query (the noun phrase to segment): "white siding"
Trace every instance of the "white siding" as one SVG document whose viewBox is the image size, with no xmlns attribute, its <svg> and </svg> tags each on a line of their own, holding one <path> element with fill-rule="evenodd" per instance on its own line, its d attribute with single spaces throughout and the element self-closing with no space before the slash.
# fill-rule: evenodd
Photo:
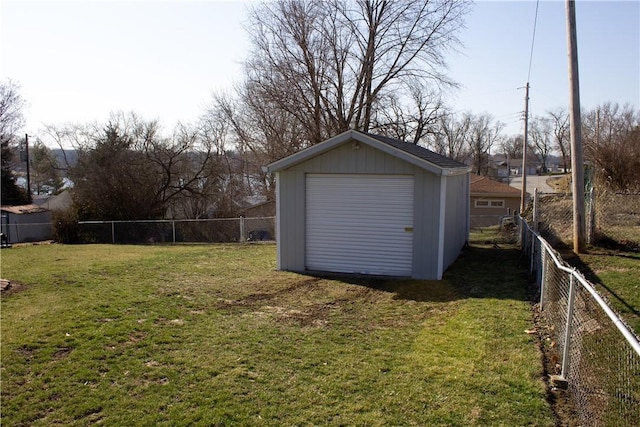
<svg viewBox="0 0 640 427">
<path fill-rule="evenodd" d="M 331 174 L 306 174 L 306 205 L 305 214 L 306 222 L 305 251 L 306 269 L 311 270 L 397 276 L 412 276 L 413 218 L 413 175 Z"/>
</svg>

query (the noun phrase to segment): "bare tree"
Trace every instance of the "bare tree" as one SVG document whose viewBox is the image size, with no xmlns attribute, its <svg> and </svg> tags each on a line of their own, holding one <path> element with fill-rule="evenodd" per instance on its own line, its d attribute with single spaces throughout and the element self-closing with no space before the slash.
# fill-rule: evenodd
<svg viewBox="0 0 640 427">
<path fill-rule="evenodd" d="M 466 146 L 466 140 L 471 122 L 472 114 L 467 112 L 458 118 L 455 114 L 451 113 L 441 115 L 438 121 L 436 130 L 432 136 L 429 146 L 438 153 L 451 158 L 462 162 L 466 160 L 468 156 L 468 152 Z"/>
<path fill-rule="evenodd" d="M 218 121 L 225 122 L 228 127 L 228 133 L 225 139 L 233 148 L 238 158 L 242 163 L 240 169 L 246 189 L 246 195 L 254 195 L 261 196 L 267 199 L 273 199 L 275 188 L 274 177 L 263 170 L 263 166 L 308 146 L 307 130 L 286 111 L 280 109 L 272 102 L 268 102 L 263 99 L 255 97 L 250 85 L 244 85 L 238 89 L 237 97 L 233 97 L 221 95 L 214 95 L 211 106 L 205 115 L 207 120 L 214 118 Z"/>
<path fill-rule="evenodd" d="M 548 158 L 553 148 L 553 135 L 552 126 L 549 120 L 543 117 L 535 117 L 530 121 L 529 128 L 529 132 L 534 150 L 535 155 L 540 163 L 542 173 L 547 173 L 548 170 L 547 163 Z"/>
<path fill-rule="evenodd" d="M 385 117 L 378 112 L 388 106 L 391 99 L 411 98 L 411 87 L 417 82 L 435 92 L 440 88 L 454 85 L 444 74 L 444 54 L 457 46 L 456 32 L 462 25 L 462 19 L 468 8 L 468 3 L 451 0 L 438 0 L 430 2 L 375 0 L 360 0 L 352 2 L 333 0 L 321 2 L 284 0 L 260 4 L 251 12 L 252 54 L 246 65 L 248 85 L 254 98 L 265 102 L 286 113 L 304 129 L 307 143 L 314 144 L 334 134 L 351 128 L 368 132 L 375 123 L 375 119 Z"/>
<path fill-rule="evenodd" d="M 16 151 L 19 138 L 18 133 L 24 125 L 24 119 L 22 113 L 25 103 L 19 92 L 19 88 L 18 84 L 12 81 L 0 82 L 0 136 L 1 158 L 1 196 L 3 205 L 16 205 L 29 203 L 30 199 L 30 195 L 17 184 L 17 178 L 14 173 Z"/>
<path fill-rule="evenodd" d="M 583 143 L 585 147 L 585 160 L 591 163 L 595 168 L 598 175 L 615 189 L 623 191 L 640 189 L 640 112 L 629 104 L 621 106 L 618 104 L 606 103 L 599 106 L 583 115 Z"/>
<path fill-rule="evenodd" d="M 73 183 L 72 194 L 80 219 L 107 219 L 114 220 L 162 218 L 166 215 L 175 215 L 177 203 L 186 198 L 205 198 L 209 195 L 203 191 L 203 181 L 209 178 L 214 149 L 210 143 L 201 137 L 199 129 L 184 125 L 178 125 L 170 137 L 163 136 L 159 124 L 155 121 L 146 121 L 134 114 L 112 114 L 110 121 L 105 125 L 72 125 L 59 129 L 49 125 L 47 135 L 62 148 L 72 147 L 77 154 L 76 164 L 67 163 L 69 177 Z"/>
<path fill-rule="evenodd" d="M 471 115 L 469 127 L 466 139 L 472 163 L 474 173 L 481 175 L 487 175 L 489 172 L 489 158 L 492 146 L 499 140 L 500 134 L 504 126 L 503 122 L 495 121 L 491 115 L 487 113 L 477 115 Z"/>
<path fill-rule="evenodd" d="M 410 98 L 407 102 L 403 102 L 393 93 L 388 94 L 384 103 L 385 107 L 376 111 L 371 130 L 383 135 L 409 142 L 414 144 L 425 143 L 429 137 L 437 132 L 438 119 L 444 112 L 444 108 L 440 94 L 430 93 L 425 87 L 415 86 L 410 89 Z"/>
<path fill-rule="evenodd" d="M 34 145 L 30 148 L 31 172 L 31 183 L 35 194 L 56 194 L 61 190 L 64 184 L 59 172 L 57 164 L 57 160 L 50 148 L 44 145 L 42 141 L 38 139 Z"/>
<path fill-rule="evenodd" d="M 563 164 L 563 169 L 566 174 L 570 160 L 570 138 L 569 115 L 565 108 L 558 108 L 548 112 L 551 122 L 555 148 L 561 153 Z"/>
<path fill-rule="evenodd" d="M 512 159 L 522 159 L 523 151 L 523 135 L 517 135 L 515 136 L 510 136 L 502 140 L 500 144 L 500 148 L 502 152 L 507 158 Z"/>
</svg>

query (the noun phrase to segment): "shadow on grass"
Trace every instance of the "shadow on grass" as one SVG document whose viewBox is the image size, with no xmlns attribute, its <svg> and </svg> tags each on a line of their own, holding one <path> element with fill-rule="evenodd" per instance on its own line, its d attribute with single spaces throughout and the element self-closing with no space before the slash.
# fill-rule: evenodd
<svg viewBox="0 0 640 427">
<path fill-rule="evenodd" d="M 473 245 L 465 249 L 453 265 L 446 271 L 442 280 L 393 279 L 389 277 L 353 275 L 319 272 L 307 272 L 308 276 L 332 279 L 381 291 L 394 293 L 396 299 L 424 302 L 446 302 L 470 298 L 487 298 L 529 301 L 533 293 L 530 289 L 526 271 L 521 262 L 521 251 L 512 245 L 502 246 L 495 244 L 489 247 Z"/>
<path fill-rule="evenodd" d="M 627 301 L 614 290 L 601 280 L 597 273 L 592 270 L 590 266 L 585 263 L 580 257 L 575 255 L 573 252 L 568 251 L 561 253 L 564 260 L 570 265 L 578 269 L 589 282 L 606 290 L 608 296 L 616 300 L 619 306 L 623 307 L 628 314 L 635 317 L 635 323 L 640 324 L 640 310 L 639 310 Z M 636 259 L 637 258 L 621 253 L 616 253 L 602 256 L 614 256 L 624 258 Z"/>
</svg>

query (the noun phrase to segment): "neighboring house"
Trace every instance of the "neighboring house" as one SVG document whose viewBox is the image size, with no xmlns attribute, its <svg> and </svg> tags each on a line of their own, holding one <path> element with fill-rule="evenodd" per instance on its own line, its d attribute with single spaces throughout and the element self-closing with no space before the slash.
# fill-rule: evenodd
<svg viewBox="0 0 640 427">
<path fill-rule="evenodd" d="M 492 167 L 496 172 L 496 176 L 500 178 L 504 178 L 512 176 L 521 176 L 523 168 L 522 158 L 516 159 L 508 159 L 502 155 L 497 155 L 492 158 Z M 540 163 L 535 157 L 527 156 L 527 166 L 526 170 L 528 175 L 533 175 L 538 173 L 541 167 Z"/>
<path fill-rule="evenodd" d="M 398 140 L 351 130 L 268 165 L 267 170 L 276 174 L 277 261 L 279 269 L 299 272 L 314 271 L 406 277 L 421 279 L 441 279 L 446 268 L 456 260 L 469 237 L 469 167 L 416 145 Z"/>
<path fill-rule="evenodd" d="M 52 229 L 51 211 L 33 204 L 29 205 L 15 206 L 3 206 L 0 208 L 1 214 L 1 231 L 7 237 L 8 243 L 13 243 L 39 241 L 52 239 L 53 234 Z"/>
<path fill-rule="evenodd" d="M 241 211 L 241 215 L 247 218 L 275 217 L 276 209 L 276 202 L 273 200 L 268 200 L 268 201 L 256 204 L 248 207 Z"/>
<path fill-rule="evenodd" d="M 244 217 L 244 234 L 249 241 L 254 241 L 273 240 L 275 237 L 275 221 L 276 203 L 273 199 L 268 201 L 251 206 L 245 209 L 241 212 L 241 216 Z"/>
<path fill-rule="evenodd" d="M 499 224 L 502 217 L 513 213 L 519 210 L 520 206 L 521 190 L 497 181 L 485 176 L 472 175 L 470 179 L 471 215 L 470 219 L 471 227 L 485 227 Z"/>
<path fill-rule="evenodd" d="M 51 196 L 48 196 L 41 198 L 34 197 L 34 204 L 52 211 L 55 212 L 63 212 L 68 210 L 73 204 L 72 198 L 69 190 L 64 190 L 59 194 Z"/>
</svg>

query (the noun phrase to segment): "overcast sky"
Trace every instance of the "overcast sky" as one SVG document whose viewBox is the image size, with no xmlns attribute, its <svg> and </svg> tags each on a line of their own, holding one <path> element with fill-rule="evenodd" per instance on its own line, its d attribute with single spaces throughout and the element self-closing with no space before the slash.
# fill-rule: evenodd
<svg viewBox="0 0 640 427">
<path fill-rule="evenodd" d="M 25 113 L 28 133 L 36 136 L 44 123 L 55 124 L 106 121 L 111 111 L 134 111 L 147 119 L 159 119 L 166 129 L 171 129 L 177 121 L 194 122 L 202 114 L 214 90 L 229 90 L 241 77 L 241 63 L 249 51 L 246 21 L 248 2 L 220 1 L 58 1 L 0 0 L 0 80 L 12 79 L 21 85 L 21 94 L 29 105 Z M 507 124 L 506 134 L 521 133 L 525 85 L 528 77 L 536 1 L 478 1 L 467 18 L 466 29 L 459 34 L 464 46 L 459 54 L 449 55 L 450 74 L 462 87 L 448 98 L 448 103 L 458 111 L 487 112 Z M 640 105 L 640 1 L 583 1 L 576 3 L 582 106 L 590 108 L 607 101 Z M 564 1 L 540 1 L 530 77 L 530 110 L 532 115 L 543 115 L 547 110 L 568 105 L 566 23 Z"/>
</svg>

